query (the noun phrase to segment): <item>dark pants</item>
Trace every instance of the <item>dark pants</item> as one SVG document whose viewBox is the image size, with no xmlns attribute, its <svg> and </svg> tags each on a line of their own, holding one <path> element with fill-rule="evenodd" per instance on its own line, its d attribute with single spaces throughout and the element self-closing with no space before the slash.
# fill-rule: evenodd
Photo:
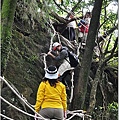
<svg viewBox="0 0 120 120">
<path fill-rule="evenodd" d="M 69 37 L 67 38 L 71 41 L 74 41 L 75 39 L 75 31 L 73 27 L 68 27 L 68 31 Z"/>
<path fill-rule="evenodd" d="M 60 81 L 66 86 L 68 86 L 67 82 L 66 82 L 65 78 L 69 73 L 70 75 L 70 71 L 68 71 L 70 70 L 66 71 L 63 75 L 59 77 Z"/>
<path fill-rule="evenodd" d="M 75 31 L 73 27 L 67 27 L 61 34 L 70 41 L 74 41 L 75 39 Z"/>
</svg>

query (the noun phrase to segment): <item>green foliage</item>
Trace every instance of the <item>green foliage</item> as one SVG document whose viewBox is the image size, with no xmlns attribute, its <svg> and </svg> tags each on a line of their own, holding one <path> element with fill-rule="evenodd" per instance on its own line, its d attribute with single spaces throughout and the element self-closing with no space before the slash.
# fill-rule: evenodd
<svg viewBox="0 0 120 120">
<path fill-rule="evenodd" d="M 108 63 L 109 65 L 117 68 L 118 64 L 118 57 L 113 57 Z"/>
<path fill-rule="evenodd" d="M 30 63 L 35 64 L 37 60 L 38 62 L 39 58 L 37 55 L 30 55 L 32 56 L 27 57 L 29 56 L 24 56 L 27 62 L 28 61 Z"/>
<path fill-rule="evenodd" d="M 117 120 L 118 118 L 118 103 L 116 102 L 112 102 L 114 103 L 109 104 L 107 108 L 107 112 L 109 116 L 110 119 L 113 120 Z"/>
<path fill-rule="evenodd" d="M 1 43 L 2 47 L 1 52 L 2 57 L 1 64 L 2 62 L 1 66 L 2 65 L 1 69 L 3 70 L 1 70 L 3 74 L 4 69 L 5 70 L 7 63 L 8 57 L 9 59 L 10 48 L 12 33 L 11 35 L 12 31 L 12 28 L 14 16 L 14 14 L 16 6 L 16 1 L 18 0 L 4 0 L 2 7 L 1 18 L 2 23 L 1 28 L 1 33 L 2 31 L 1 38 Z"/>
<path fill-rule="evenodd" d="M 106 110 L 104 110 L 104 108 L 100 106 L 95 108 L 94 112 L 93 113 L 93 118 L 97 120 L 118 120 L 118 103 L 116 102 L 112 102 L 114 103 L 109 103 Z"/>
<path fill-rule="evenodd" d="M 9 57 L 10 50 L 10 46 L 11 34 L 9 31 L 5 31 L 7 32 L 6 36 L 2 36 L 1 47 L 2 45 L 1 53 L 2 57 L 1 58 L 1 63 L 2 73 L 4 71 L 7 65 L 7 61 Z M 2 33 L 2 35 L 3 35 L 3 34 Z"/>
<path fill-rule="evenodd" d="M 114 102 L 108 105 L 108 112 L 111 114 L 109 115 L 118 116 L 118 103 L 116 102 Z"/>
</svg>

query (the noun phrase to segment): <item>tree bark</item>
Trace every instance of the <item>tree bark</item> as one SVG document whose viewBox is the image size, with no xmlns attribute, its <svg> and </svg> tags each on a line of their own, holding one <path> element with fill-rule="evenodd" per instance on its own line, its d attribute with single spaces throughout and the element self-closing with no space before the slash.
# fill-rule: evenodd
<svg viewBox="0 0 120 120">
<path fill-rule="evenodd" d="M 93 110 L 95 106 L 96 102 L 96 96 L 97 88 L 100 78 L 100 77 L 102 73 L 102 69 L 103 63 L 104 62 L 100 61 L 99 67 L 98 67 L 94 81 L 92 81 L 92 87 L 90 95 L 90 100 L 89 104 L 90 102 L 88 111 L 90 114 Z"/>
<path fill-rule="evenodd" d="M 2 7 L 2 11 L 1 18 L 2 23 L 1 27 L 2 25 L 1 33 L 2 31 L 1 37 L 2 41 L 1 42 L 2 49 L 1 50 L 1 57 L 2 55 L 1 60 L 1 73 L 2 75 L 6 67 L 6 65 L 8 58 L 10 50 L 10 45 L 12 33 L 12 27 L 14 19 L 14 15 L 16 7 L 16 4 L 17 0 L 4 0 L 3 3 Z"/>
<path fill-rule="evenodd" d="M 76 84 L 75 87 L 74 92 L 75 90 L 74 96 L 75 94 L 74 98 L 74 102 L 73 100 L 74 106 L 74 108 L 81 109 L 79 108 L 83 109 L 84 107 L 85 98 L 87 90 L 88 77 L 89 75 L 92 59 L 94 44 L 95 46 L 95 40 L 98 27 L 99 23 L 100 13 L 101 13 L 102 1 L 104 0 L 96 0 L 95 3 L 92 14 L 92 18 L 91 21 L 88 35 L 85 49 L 82 61 L 81 62 L 81 70 L 80 70 L 78 83 L 74 83 Z"/>
<path fill-rule="evenodd" d="M 118 42 L 118 38 L 116 38 L 114 45 L 111 51 L 111 54 L 105 58 L 105 56 L 102 56 L 99 63 L 99 66 L 96 73 L 95 78 L 92 84 L 92 87 L 90 95 L 90 99 L 88 113 L 89 111 L 90 115 L 95 107 L 96 101 L 96 94 L 98 83 L 102 81 L 100 81 L 101 79 L 101 75 L 103 71 L 104 68 L 103 68 L 106 63 L 112 58 L 114 57 L 115 50 L 117 49 Z"/>
</svg>

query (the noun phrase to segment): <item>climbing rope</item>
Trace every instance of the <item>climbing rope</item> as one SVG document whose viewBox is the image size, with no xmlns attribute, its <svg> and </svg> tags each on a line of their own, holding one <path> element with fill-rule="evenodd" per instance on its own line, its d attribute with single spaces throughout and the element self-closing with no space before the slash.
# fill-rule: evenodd
<svg viewBox="0 0 120 120">
<path fill-rule="evenodd" d="M 51 37 L 49 50 L 51 51 L 52 49 L 53 39 L 55 36 L 56 34 L 58 37 L 59 43 L 61 44 L 60 36 L 58 32 L 56 32 L 52 24 L 50 23 L 48 23 L 53 30 L 53 32 L 54 32 L 52 37 Z M 74 78 L 73 80 L 74 72 L 72 68 L 71 79 L 71 84 L 72 82 L 71 90 L 70 103 L 72 102 L 73 96 L 73 91 L 74 85 L 73 84 Z M 44 71 L 45 70 L 47 69 L 46 57 L 48 55 L 45 53 L 40 54 L 43 55 Z"/>
<path fill-rule="evenodd" d="M 65 120 L 70 120 L 71 119 L 75 116 L 82 118 L 84 120 L 85 118 L 86 117 L 90 119 L 88 120 L 91 120 L 92 116 L 91 116 L 85 113 L 87 112 L 83 110 L 77 110 L 71 111 L 67 110 L 67 116 L 68 114 L 71 115 L 70 117 Z"/>
<path fill-rule="evenodd" d="M 79 110 L 75 111 L 70 112 L 72 111 L 67 111 L 67 114 L 71 114 L 73 115 L 69 118 L 65 120 L 70 120 L 71 119 L 75 116 L 77 116 L 83 118 L 83 120 L 84 120 L 85 114 L 83 114 L 83 110 L 78 111 Z M 69 100 L 71 104 L 73 97 L 73 93 L 74 83 L 73 85 L 74 79 L 74 69 L 70 70 L 72 71 L 71 74 L 71 92 L 70 99 Z M 53 43 L 53 37 L 55 36 L 55 32 L 58 36 L 58 38 L 60 45 L 61 43 L 60 38 L 60 34 L 59 36 L 58 31 L 57 33 L 53 27 L 54 31 L 54 34 L 52 38 L 50 43 Z M 77 56 L 79 56 L 80 52 L 79 54 L 80 45 L 80 43 L 77 49 Z M 44 55 L 44 60 L 43 63 L 44 61 L 44 66 L 46 66 L 46 61 L 45 57 L 48 55 Z M 85 26 L 85 25 L 81 23 L 86 29 L 88 28 Z M 82 111 L 82 113 L 79 113 L 80 112 Z M 51 45 L 49 46 L 51 47 Z M 51 50 L 53 49 L 49 49 Z M 79 112 L 77 113 L 75 112 Z M 91 116 L 90 117 L 91 119 Z"/>
<path fill-rule="evenodd" d="M 45 53 L 41 53 L 41 56 L 43 56 L 44 70 L 48 69 L 47 68 L 47 64 L 46 59 L 47 54 Z"/>
<path fill-rule="evenodd" d="M 24 102 L 27 106 L 28 107 L 35 113 L 37 114 L 37 116 L 30 114 L 20 109 L 13 105 L 2 97 L 1 95 L 0 98 L 2 100 L 6 103 L 13 107 L 15 109 L 21 112 L 26 115 L 31 116 L 29 117 L 39 118 L 43 120 L 47 120 L 46 119 L 36 112 L 31 106 L 34 106 L 29 104 L 31 103 L 28 104 L 26 99 L 22 97 L 22 94 L 20 97 L 20 92 L 18 95 L 18 91 L 16 92 L 17 91 L 13 88 L 12 87 L 4 78 L 0 76 L 0 79 L 4 81 L 9 88 L 16 94 L 18 98 Z M 68 114 L 73 115 L 67 119 L 65 120 L 70 120 L 71 119 L 75 116 L 77 116 L 83 118 L 83 120 L 84 120 L 85 115 L 86 116 L 90 118 L 92 117 L 90 115 L 84 114 L 84 111 L 83 110 L 79 110 L 71 111 L 68 110 L 67 112 L 67 116 Z M 9 120 L 14 120 L 4 115 L 0 114 L 1 116 Z M 82 113 L 79 113 L 80 112 Z"/>
<path fill-rule="evenodd" d="M 86 112 L 82 110 L 71 111 L 67 110 L 67 114 L 73 115 L 71 116 L 67 119 L 65 120 L 70 120 L 71 119 L 75 116 L 79 116 L 77 117 L 83 118 L 83 120 L 84 120 L 84 119 L 86 115 L 89 119 L 90 117 L 90 120 L 91 120 L 91 116 L 84 113 Z M 39 118 L 43 120 L 47 120 L 45 118 L 43 119 L 42 117 L 38 117 L 23 111 L 23 110 L 20 109 L 13 105 L 9 102 L 5 100 L 1 95 L 0 98 L 0 99 L 4 101 L 6 103 L 14 108 L 20 112 L 31 117 L 35 118 Z M 9 120 L 14 120 L 4 115 L 0 115 L 8 119 Z"/>
<path fill-rule="evenodd" d="M 71 92 L 70 99 L 69 100 L 71 104 L 73 97 L 73 93 L 74 83 L 73 85 L 74 79 L 74 68 L 69 69 L 71 70 Z M 47 68 L 46 59 L 47 54 L 45 53 L 40 54 L 43 55 L 44 61 L 43 59 L 44 66 L 44 70 L 48 69 Z"/>
<path fill-rule="evenodd" d="M 57 31 L 56 33 L 58 37 L 59 42 L 61 45 L 60 35 Z"/>
<path fill-rule="evenodd" d="M 26 98 L 21 95 L 15 87 L 10 85 L 4 78 L 0 76 L 0 79 L 5 82 L 7 86 L 11 89 L 22 102 L 26 104 L 25 105 L 31 109 L 36 115 L 37 113 L 37 116 L 30 114 L 20 109 L 13 105 L 2 97 L 1 95 L 0 98 L 0 99 L 4 101 L 6 103 L 11 106 L 15 109 L 21 112 L 26 115 L 30 116 L 31 117 L 38 118 L 43 120 L 47 120 L 46 119 L 36 112 L 33 108 L 34 106 L 27 102 Z M 67 114 L 73 115 L 69 118 L 65 120 L 69 120 L 71 119 L 75 116 L 77 116 L 83 118 L 83 120 L 84 120 L 85 114 L 83 113 L 79 113 L 79 111 L 73 112 L 75 111 L 67 111 Z M 72 101 L 73 97 L 73 93 L 74 83 L 73 85 L 74 77 L 74 72 L 72 68 L 71 76 L 71 80 L 72 86 L 71 84 L 71 89 L 70 104 Z M 54 27 L 51 25 L 52 28 L 54 32 L 53 36 L 51 38 L 50 42 L 50 46 L 49 50 L 52 50 L 53 39 L 56 34 L 58 37 L 59 43 L 61 43 L 59 34 L 55 31 Z M 45 53 L 41 54 L 43 55 L 44 69 L 48 68 L 47 67 L 46 58 L 47 54 Z M 0 116 L 1 116 L 9 120 L 14 120 L 2 114 L 0 114 Z"/>
<path fill-rule="evenodd" d="M 4 115 L 0 113 L 0 117 L 1 115 L 2 117 L 7 119 L 10 120 L 15 120 L 11 118 Z"/>
<path fill-rule="evenodd" d="M 0 79 L 4 81 L 7 86 L 13 91 L 14 94 L 15 92 L 15 94 L 21 101 L 25 103 L 25 105 L 29 108 L 40 117 L 44 120 L 46 119 L 44 118 L 33 109 L 33 105 L 30 105 L 30 102 L 29 105 L 26 99 L 22 97 L 23 95 L 18 94 L 18 90 L 17 93 L 16 90 L 4 79 L 5 78 L 0 76 Z M 3 98 L 1 97 L 0 97 L 1 99 Z M 34 115 L 34 117 L 35 117 L 35 116 Z"/>
<path fill-rule="evenodd" d="M 71 85 L 72 83 L 71 88 L 71 95 L 69 100 L 71 104 L 73 97 L 73 93 L 74 83 L 73 85 L 74 79 L 74 71 L 73 70 L 75 69 L 72 69 L 72 71 L 71 76 L 72 74 L 71 79 Z"/>
<path fill-rule="evenodd" d="M 22 113 L 26 115 L 34 118 L 38 118 L 43 120 L 47 120 L 41 116 L 39 117 L 36 116 L 28 113 L 20 109 L 12 104 L 6 100 L 1 96 L 0 95 L 0 99 L 4 101 L 4 102 L 12 107 Z M 10 120 L 11 120 L 11 119 L 10 118 Z"/>
<path fill-rule="evenodd" d="M 49 23 L 48 21 L 47 23 L 50 27 L 50 29 L 51 27 L 53 31 L 53 35 L 51 37 L 49 50 L 50 52 L 52 50 L 53 38 L 55 37 L 56 33 L 56 32 L 51 22 Z"/>
</svg>

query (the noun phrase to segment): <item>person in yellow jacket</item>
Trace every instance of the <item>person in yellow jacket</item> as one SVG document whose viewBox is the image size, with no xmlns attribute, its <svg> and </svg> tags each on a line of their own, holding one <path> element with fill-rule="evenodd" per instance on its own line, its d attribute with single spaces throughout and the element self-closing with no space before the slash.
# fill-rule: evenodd
<svg viewBox="0 0 120 120">
<path fill-rule="evenodd" d="M 54 66 L 49 66 L 45 73 L 45 77 L 41 83 L 40 83 L 37 93 L 37 95 L 35 107 L 35 111 L 37 112 L 42 116 L 47 119 L 51 119 L 64 120 L 62 119 L 66 118 L 67 102 L 67 98 L 66 89 L 64 84 L 58 80 L 58 72 L 56 67 Z"/>
</svg>

